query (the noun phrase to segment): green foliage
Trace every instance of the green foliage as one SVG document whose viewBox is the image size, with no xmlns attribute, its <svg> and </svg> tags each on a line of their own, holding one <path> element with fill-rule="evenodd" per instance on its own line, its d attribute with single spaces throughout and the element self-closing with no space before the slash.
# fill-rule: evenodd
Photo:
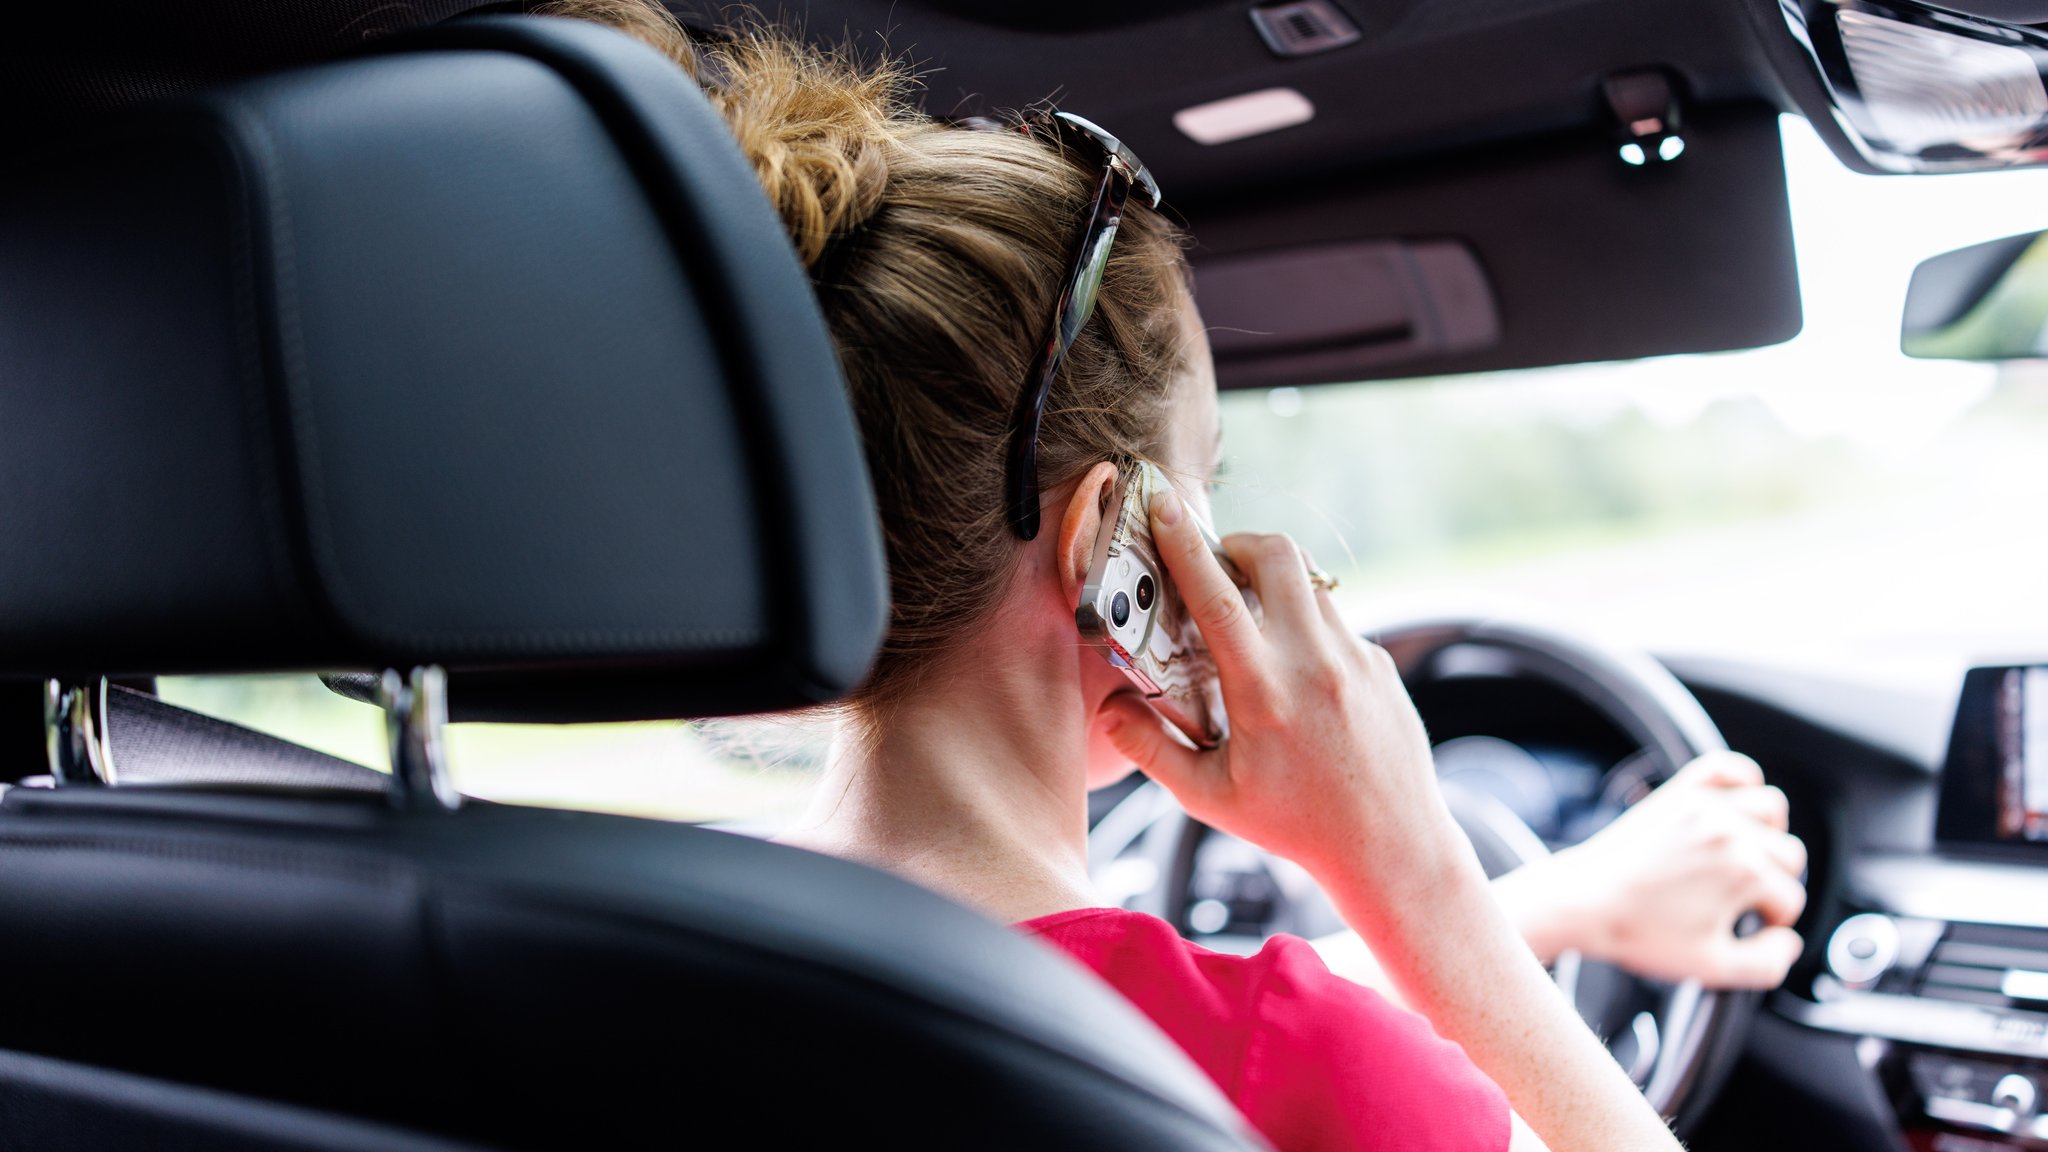
<svg viewBox="0 0 2048 1152">
<path fill-rule="evenodd" d="M 1482 563 L 1567 550 L 1594 541 L 1638 538 L 1724 522 L 1774 517 L 1812 508 L 1879 482 L 1856 448 L 1840 439 L 1811 440 L 1795 434 L 1754 394 L 1713 400 L 1685 419 L 1660 422 L 1618 390 L 1603 396 L 1546 387 L 1542 377 L 1524 373 L 1515 378 L 1379 383 L 1305 389 L 1274 402 L 1265 392 L 1228 393 L 1222 405 L 1226 460 L 1214 497 L 1220 529 L 1284 531 L 1300 540 L 1332 572 L 1357 574 L 1427 563 Z"/>
</svg>

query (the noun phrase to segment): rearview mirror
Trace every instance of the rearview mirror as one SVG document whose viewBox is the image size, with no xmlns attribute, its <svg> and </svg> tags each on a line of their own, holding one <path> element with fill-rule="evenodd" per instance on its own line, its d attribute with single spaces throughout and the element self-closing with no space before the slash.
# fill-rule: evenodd
<svg viewBox="0 0 2048 1152">
<path fill-rule="evenodd" d="M 1975 245 L 1930 258 L 1916 267 L 1908 288 L 1901 333 L 1901 349 L 1909 358 L 1997 361 L 2048 357 L 2048 233 L 2036 232 Z"/>
</svg>

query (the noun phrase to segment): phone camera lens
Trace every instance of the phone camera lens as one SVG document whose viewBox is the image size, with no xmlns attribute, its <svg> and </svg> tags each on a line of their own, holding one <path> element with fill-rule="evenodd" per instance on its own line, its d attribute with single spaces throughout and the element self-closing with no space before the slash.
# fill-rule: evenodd
<svg viewBox="0 0 2048 1152">
<path fill-rule="evenodd" d="M 1128 623 L 1130 616 L 1130 599 L 1126 593 L 1119 591 L 1113 595 L 1110 607 L 1110 613 L 1113 626 L 1122 627 Z"/>
<path fill-rule="evenodd" d="M 1135 591 L 1135 597 L 1138 609 L 1142 611 L 1148 611 L 1152 608 L 1155 597 L 1155 584 L 1151 574 L 1142 574 L 1137 583 Z"/>
</svg>

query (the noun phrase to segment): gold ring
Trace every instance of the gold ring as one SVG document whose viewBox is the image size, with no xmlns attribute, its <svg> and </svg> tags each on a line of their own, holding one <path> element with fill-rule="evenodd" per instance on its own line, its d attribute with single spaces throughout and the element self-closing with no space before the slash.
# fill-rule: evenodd
<svg viewBox="0 0 2048 1152">
<path fill-rule="evenodd" d="M 1309 576 L 1312 587 L 1325 592 L 1334 591 L 1339 585 L 1339 581 L 1319 568 L 1312 565 L 1309 569 Z"/>
</svg>

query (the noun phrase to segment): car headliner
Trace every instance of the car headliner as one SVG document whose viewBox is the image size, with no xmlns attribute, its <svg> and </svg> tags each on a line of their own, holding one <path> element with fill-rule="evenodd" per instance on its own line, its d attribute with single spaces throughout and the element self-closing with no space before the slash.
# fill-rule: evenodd
<svg viewBox="0 0 2048 1152">
<path fill-rule="evenodd" d="M 924 68 L 930 109 L 943 114 L 1023 106 L 1050 97 L 1111 127 L 1138 149 L 1200 239 L 1228 234 L 1232 252 L 1380 238 L 1460 238 L 1494 281 L 1503 339 L 1483 356 L 1380 364 L 1371 357 L 1326 359 L 1311 369 L 1246 362 L 1225 367 L 1225 385 L 1292 383 L 1532 365 L 1750 346 L 1789 338 L 1800 323 L 1780 169 L 1768 148 L 1694 149 L 1661 180 L 1680 189 L 1647 194 L 1616 180 L 1615 120 L 1600 96 L 1603 76 L 1648 67 L 1668 73 L 1690 124 L 1759 122 L 1783 110 L 1807 113 L 1844 162 L 1856 163 L 1773 0 L 1334 0 L 1364 31 L 1361 41 L 1317 56 L 1281 60 L 1255 35 L 1245 2 L 1065 0 L 820 0 L 795 6 L 812 36 L 908 54 Z M 312 0 L 173 5 L 156 0 L 106 0 L 92 7 L 47 9 L 0 47 L 0 90 L 21 121 L 61 137 L 73 113 L 141 102 L 227 79 L 335 56 L 384 34 L 480 8 L 473 0 Z M 1190 105 L 1278 85 L 1301 90 L 1319 110 L 1310 123 L 1218 147 L 1197 144 L 1172 127 L 1173 112 Z M 1329 230 L 1265 226 L 1293 196 L 1320 196 Z M 1529 197 L 1580 210 L 1514 219 Z M 703 25 L 702 7 L 676 5 L 687 23 Z"/>
</svg>

